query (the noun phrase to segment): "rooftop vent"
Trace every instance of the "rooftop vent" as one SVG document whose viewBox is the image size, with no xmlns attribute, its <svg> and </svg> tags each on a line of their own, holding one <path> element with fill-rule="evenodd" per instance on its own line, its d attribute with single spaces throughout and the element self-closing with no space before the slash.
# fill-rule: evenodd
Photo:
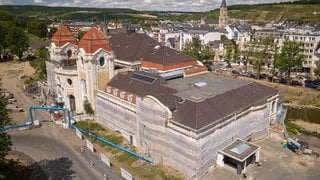
<svg viewBox="0 0 320 180">
<path fill-rule="evenodd" d="M 133 79 L 144 82 L 152 84 L 156 79 L 155 77 L 152 77 L 140 74 L 135 73 L 130 77 Z"/>
<path fill-rule="evenodd" d="M 160 45 L 156 45 L 154 48 L 154 50 L 159 50 L 160 49 Z"/>
<path fill-rule="evenodd" d="M 201 82 L 197 82 L 193 84 L 197 87 L 202 87 L 207 85 L 207 83 L 203 81 L 199 81 Z"/>
</svg>

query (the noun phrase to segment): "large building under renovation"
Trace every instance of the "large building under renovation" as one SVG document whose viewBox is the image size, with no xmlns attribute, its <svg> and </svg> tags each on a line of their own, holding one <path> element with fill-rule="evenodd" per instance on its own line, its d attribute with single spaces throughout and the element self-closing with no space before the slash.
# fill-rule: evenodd
<svg viewBox="0 0 320 180">
<path fill-rule="evenodd" d="M 142 34 L 124 34 L 117 39 L 107 40 L 95 27 L 88 31 L 79 42 L 76 42 L 68 30 L 62 26 L 54 35 L 49 50 L 51 58 L 47 61 L 48 81 L 49 88 L 55 92 L 57 101 L 62 102 L 64 106 L 75 112 L 83 112 L 83 102 L 87 99 L 94 107 L 96 120 L 112 130 L 120 132 L 132 145 L 136 146 L 157 163 L 161 162 L 168 164 L 185 174 L 188 179 L 199 179 L 218 165 L 222 166 L 226 163 L 230 162 L 236 165 L 241 170 L 250 162 L 259 160 L 259 147 L 247 142 L 263 138 L 269 133 L 269 125 L 277 120 L 277 116 L 282 110 L 282 103 L 277 90 L 256 83 L 210 74 L 203 65 L 193 58 L 184 54 L 153 42 L 146 40 L 143 48 L 129 47 L 138 45 L 132 42 L 124 42 L 133 39 L 137 42 L 143 42 L 135 39 Z M 119 68 L 125 66 L 131 67 L 130 71 L 122 72 Z M 113 52 L 112 47 L 117 48 Z"/>
</svg>

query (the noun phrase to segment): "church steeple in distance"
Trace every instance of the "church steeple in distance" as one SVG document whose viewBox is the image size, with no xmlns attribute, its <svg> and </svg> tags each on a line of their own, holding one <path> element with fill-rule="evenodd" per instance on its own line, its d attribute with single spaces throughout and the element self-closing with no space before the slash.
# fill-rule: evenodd
<svg viewBox="0 0 320 180">
<path fill-rule="evenodd" d="M 228 18 L 227 15 L 227 9 L 226 0 L 222 0 L 221 6 L 220 8 L 219 23 L 218 25 L 219 29 L 225 29 L 225 28 L 227 25 Z"/>
<path fill-rule="evenodd" d="M 226 1 L 227 0 L 222 0 L 222 3 L 220 7 L 223 8 L 227 8 Z"/>
</svg>

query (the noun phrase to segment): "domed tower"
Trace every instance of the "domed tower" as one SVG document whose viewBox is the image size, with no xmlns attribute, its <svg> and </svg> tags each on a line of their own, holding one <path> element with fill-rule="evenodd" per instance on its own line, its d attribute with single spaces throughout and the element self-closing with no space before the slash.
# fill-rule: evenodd
<svg viewBox="0 0 320 180">
<path fill-rule="evenodd" d="M 84 102 L 87 99 L 93 106 L 95 102 L 95 96 L 98 90 L 105 90 L 105 86 L 108 81 L 114 76 L 114 54 L 109 45 L 109 42 L 103 34 L 96 28 L 91 28 L 81 39 L 79 42 L 79 48 L 77 64 L 78 66 L 78 76 L 81 84 L 80 86 L 81 92 L 83 96 L 79 99 Z"/>
<path fill-rule="evenodd" d="M 220 28 L 218 29 L 225 29 L 225 28 L 227 24 L 228 18 L 227 13 L 227 9 L 226 0 L 222 0 L 222 3 L 220 7 L 219 23 L 218 27 Z"/>
<path fill-rule="evenodd" d="M 71 111 L 76 111 L 75 102 L 75 98 L 76 94 L 75 90 L 77 85 L 76 83 L 77 71 L 76 63 L 78 46 L 74 36 L 65 26 L 61 26 L 53 36 L 51 40 L 51 43 L 48 49 L 49 51 L 49 58 L 46 62 L 47 76 L 47 80 L 48 86 L 51 91 L 55 96 L 55 100 L 57 104 L 61 107 L 65 106 L 71 109 Z"/>
</svg>

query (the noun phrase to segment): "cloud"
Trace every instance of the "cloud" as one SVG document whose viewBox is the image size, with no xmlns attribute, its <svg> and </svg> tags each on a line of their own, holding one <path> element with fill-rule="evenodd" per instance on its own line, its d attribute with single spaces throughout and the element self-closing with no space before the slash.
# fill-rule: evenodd
<svg viewBox="0 0 320 180">
<path fill-rule="evenodd" d="M 0 5 L 11 4 L 25 5 L 26 4 L 38 4 L 50 6 L 61 6 L 84 7 L 107 8 L 131 8 L 137 10 L 164 11 L 208 11 L 216 9 L 220 7 L 222 0 L 169 0 L 171 1 L 165 0 L 0 0 Z M 248 4 L 271 3 L 289 1 L 291 0 L 226 0 L 227 5 L 244 4 Z"/>
<path fill-rule="evenodd" d="M 43 4 L 44 3 L 43 0 L 34 0 L 34 3 L 37 4 Z"/>
</svg>

